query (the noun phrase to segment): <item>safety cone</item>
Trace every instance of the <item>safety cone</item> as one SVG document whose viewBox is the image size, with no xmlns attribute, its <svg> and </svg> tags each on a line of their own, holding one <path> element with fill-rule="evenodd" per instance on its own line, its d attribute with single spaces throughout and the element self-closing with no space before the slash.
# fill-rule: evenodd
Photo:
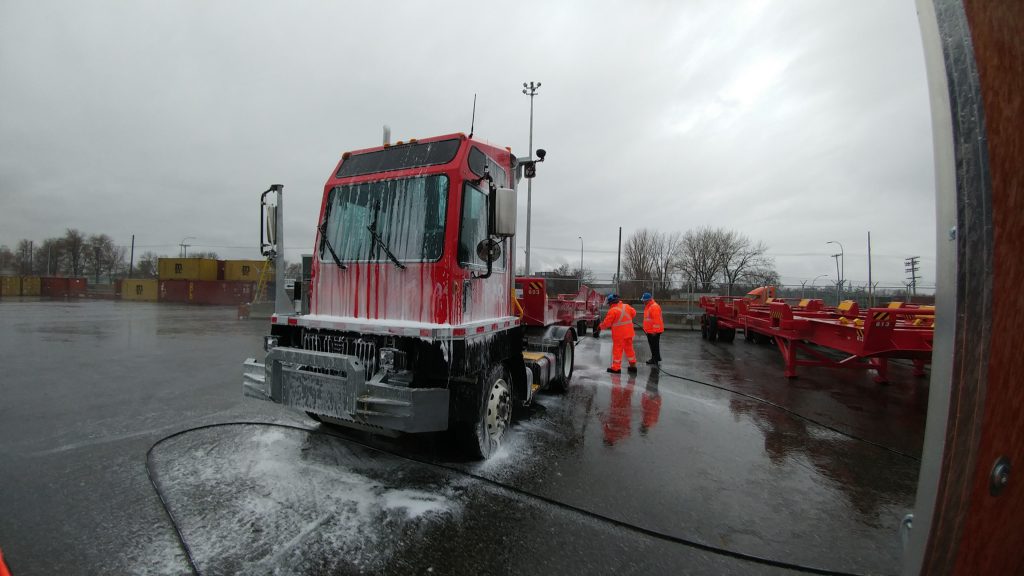
<svg viewBox="0 0 1024 576">
<path fill-rule="evenodd" d="M 11 575 L 3 559 L 2 549 L 0 551 L 0 576 L 11 576 Z"/>
</svg>

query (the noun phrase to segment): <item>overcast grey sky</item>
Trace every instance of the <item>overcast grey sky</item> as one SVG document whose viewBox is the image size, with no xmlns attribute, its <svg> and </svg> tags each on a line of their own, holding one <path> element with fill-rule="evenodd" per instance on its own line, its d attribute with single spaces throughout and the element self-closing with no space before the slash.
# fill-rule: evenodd
<svg viewBox="0 0 1024 576">
<path fill-rule="evenodd" d="M 603 278 L 614 272 L 617 236 L 645 227 L 670 232 L 705 225 L 733 228 L 767 244 L 786 283 L 836 273 L 829 239 L 844 243 L 848 280 L 867 281 L 866 233 L 872 231 L 875 280 L 889 286 L 903 284 L 903 257 L 921 255 L 924 284 L 933 283 L 935 228 L 929 105 L 917 19 L 912 0 L 849 0 L 601 2 L 275 2 L 251 1 L 107 2 L 3 1 L 0 13 L 0 244 L 61 235 L 66 227 L 110 235 L 125 245 L 135 233 L 137 250 L 177 256 L 180 239 L 230 258 L 258 257 L 257 196 L 271 183 L 285 183 L 288 258 L 310 252 L 324 182 L 343 151 L 380 144 L 382 124 L 391 125 L 393 141 L 469 130 L 473 93 L 478 93 L 476 136 L 527 155 L 529 99 L 521 93 L 523 81 L 543 82 L 535 101 L 534 144 L 550 151 L 533 188 L 533 269 L 579 264 L 579 236 L 584 236 L 585 264 Z M 525 246 L 525 181 L 520 190 L 520 247 Z"/>
</svg>

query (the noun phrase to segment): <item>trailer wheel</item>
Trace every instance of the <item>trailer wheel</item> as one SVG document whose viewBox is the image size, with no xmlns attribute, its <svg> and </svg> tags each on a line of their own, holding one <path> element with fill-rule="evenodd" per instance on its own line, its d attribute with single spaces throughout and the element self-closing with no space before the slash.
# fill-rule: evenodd
<svg viewBox="0 0 1024 576">
<path fill-rule="evenodd" d="M 585 320 L 579 320 L 576 325 L 577 339 L 585 336 L 587 331 L 587 324 Z"/>
<path fill-rule="evenodd" d="M 702 339 L 708 339 L 707 315 L 702 315 L 700 319 L 701 335 Z"/>
<path fill-rule="evenodd" d="M 500 363 L 487 371 L 480 380 L 480 411 L 475 422 L 462 424 L 456 431 L 459 441 L 468 457 L 475 459 L 486 459 L 493 455 L 499 447 L 510 425 L 513 406 L 513 398 L 509 375 Z"/>
<path fill-rule="evenodd" d="M 566 391 L 574 369 L 574 362 L 575 358 L 574 349 L 574 340 L 571 334 L 567 332 L 564 339 L 558 346 L 556 361 L 556 365 L 557 371 L 555 377 L 552 381 L 552 388 L 557 391 Z"/>
<path fill-rule="evenodd" d="M 734 341 L 735 335 L 735 328 L 724 328 L 719 330 L 719 340 L 726 343 L 730 343 Z"/>
<path fill-rule="evenodd" d="M 714 342 L 718 340 L 718 324 L 716 316 L 711 316 L 709 320 L 708 333 L 708 337 L 709 341 Z"/>
<path fill-rule="evenodd" d="M 596 318 L 592 324 L 592 334 L 594 338 L 598 338 L 601 331 L 600 327 L 600 323 Z"/>
</svg>

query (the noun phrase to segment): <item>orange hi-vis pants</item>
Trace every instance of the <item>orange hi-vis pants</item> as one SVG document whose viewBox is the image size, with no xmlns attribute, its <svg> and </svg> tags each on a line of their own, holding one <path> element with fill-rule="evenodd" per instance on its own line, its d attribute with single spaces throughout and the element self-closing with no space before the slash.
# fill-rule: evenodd
<svg viewBox="0 0 1024 576">
<path fill-rule="evenodd" d="M 633 345 L 633 338 L 613 338 L 612 359 L 611 369 L 621 370 L 621 362 L 624 351 L 630 366 L 635 365 L 637 361 L 635 351 Z"/>
</svg>

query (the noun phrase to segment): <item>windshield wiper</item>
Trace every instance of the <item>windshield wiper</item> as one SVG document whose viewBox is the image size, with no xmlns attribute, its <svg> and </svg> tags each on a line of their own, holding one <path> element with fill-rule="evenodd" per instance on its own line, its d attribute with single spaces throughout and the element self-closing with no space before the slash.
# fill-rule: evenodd
<svg viewBox="0 0 1024 576">
<path fill-rule="evenodd" d="M 319 227 L 319 231 L 321 238 L 321 243 L 319 251 L 319 255 L 322 260 L 323 256 L 324 246 L 327 247 L 336 265 L 341 269 L 347 269 L 347 266 L 341 262 L 327 237 L 327 224 L 330 212 L 330 204 L 327 205 L 323 221 Z"/>
<path fill-rule="evenodd" d="M 375 242 L 381 247 L 392 262 L 400 269 L 405 269 L 406 266 L 402 264 L 390 250 L 385 242 L 376 232 L 376 220 L 372 224 L 367 226 L 367 228 Z"/>
</svg>

